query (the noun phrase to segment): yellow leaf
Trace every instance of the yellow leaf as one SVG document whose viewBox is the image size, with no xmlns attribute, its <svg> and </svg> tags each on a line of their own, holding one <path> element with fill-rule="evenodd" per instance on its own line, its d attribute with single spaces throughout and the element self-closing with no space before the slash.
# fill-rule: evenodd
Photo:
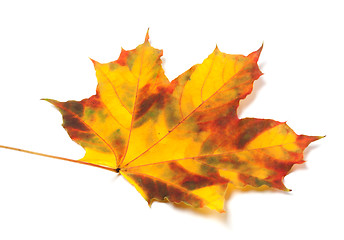
<svg viewBox="0 0 344 240">
<path fill-rule="evenodd" d="M 133 50 L 128 51 L 122 50 L 119 59 L 113 62 L 102 64 L 93 60 L 98 80 L 96 95 L 81 101 L 60 102 L 53 100 L 47 100 L 57 107 L 63 116 L 63 126 L 73 140 L 86 149 L 85 155 L 80 161 L 108 167 L 119 173 L 129 181 L 150 205 L 154 200 L 185 204 L 195 207 L 207 207 L 223 213 L 225 192 L 229 184 L 237 188 L 251 187 L 256 188 L 265 187 L 287 190 L 282 181 L 293 165 L 303 163 L 303 151 L 311 142 L 320 138 L 295 134 L 286 124 L 272 120 L 251 118 L 239 119 L 237 113 L 239 102 L 251 93 L 253 84 L 261 75 L 257 62 L 262 48 L 247 56 L 224 54 L 217 48 L 200 64 L 194 66 L 171 82 L 166 78 L 161 65 L 162 51 L 151 47 L 147 33 L 145 42 Z"/>
</svg>

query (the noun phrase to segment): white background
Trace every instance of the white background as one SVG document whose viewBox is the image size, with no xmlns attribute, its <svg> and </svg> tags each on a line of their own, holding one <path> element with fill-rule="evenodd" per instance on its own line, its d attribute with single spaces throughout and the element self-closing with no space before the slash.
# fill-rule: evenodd
<svg viewBox="0 0 344 240">
<path fill-rule="evenodd" d="M 326 135 L 326 138 L 313 143 L 305 152 L 306 164 L 295 168 L 285 179 L 286 186 L 292 189 L 292 193 L 276 192 L 235 192 L 228 198 L 225 215 L 210 211 L 176 207 L 171 204 L 154 203 L 151 208 L 133 187 L 122 178 L 108 171 L 52 159 L 0 149 L 0 239 L 50 239 L 201 239 L 343 239 L 342 225 L 344 216 L 342 190 L 344 159 L 342 152 L 343 146 L 343 62 L 344 50 L 343 24 L 342 1 L 288 1 L 282 4 L 275 1 L 159 1 L 51 1 L 2 1 L 0 7 L 0 144 L 76 159 L 83 157 L 83 149 L 72 141 L 61 126 L 62 121 L 60 113 L 40 98 L 51 98 L 63 101 L 71 99 L 79 100 L 95 93 L 96 81 L 94 70 L 89 57 L 101 62 L 114 61 L 118 56 L 121 48 L 132 49 L 143 42 L 148 27 L 152 46 L 164 50 L 164 68 L 169 79 L 173 79 L 196 63 L 201 63 L 213 50 L 217 44 L 220 50 L 227 53 L 246 55 L 255 50 L 264 42 L 264 47 L 259 64 L 264 74 L 255 84 L 253 93 L 241 103 L 239 113 L 241 117 L 271 118 L 280 121 L 286 121 L 298 134 L 317 135 Z"/>
</svg>

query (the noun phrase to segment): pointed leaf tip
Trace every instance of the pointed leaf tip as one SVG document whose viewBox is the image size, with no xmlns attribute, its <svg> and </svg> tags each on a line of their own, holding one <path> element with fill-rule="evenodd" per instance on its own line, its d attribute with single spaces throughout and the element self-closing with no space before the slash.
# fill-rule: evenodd
<svg viewBox="0 0 344 240">
<path fill-rule="evenodd" d="M 97 64 L 100 62 L 96 62 L 98 61 L 91 59 L 93 58 L 89 58 L 95 66 Z"/>
<path fill-rule="evenodd" d="M 145 42 L 148 42 L 149 38 L 149 29 L 148 27 L 145 38 Z"/>
<path fill-rule="evenodd" d="M 219 49 L 218 45 L 216 43 L 215 50 L 214 48 L 213 53 L 217 53 L 216 54 L 221 52 Z"/>
<path fill-rule="evenodd" d="M 54 100 L 47 98 L 41 98 L 40 100 L 46 101 L 49 102 L 54 101 Z"/>
<path fill-rule="evenodd" d="M 248 55 L 248 57 L 249 57 L 256 62 L 257 62 L 260 56 L 261 52 L 263 48 L 264 43 L 262 43 L 261 47 L 257 50 Z"/>
<path fill-rule="evenodd" d="M 51 104 L 55 105 L 55 107 L 57 103 L 58 105 L 59 101 L 52 99 L 47 98 L 43 98 L 39 100 L 43 100 L 50 103 Z"/>
<path fill-rule="evenodd" d="M 299 135 L 298 138 L 298 145 L 303 148 L 305 149 L 309 144 L 320 139 L 324 138 L 326 136 L 311 136 L 303 135 Z"/>
</svg>

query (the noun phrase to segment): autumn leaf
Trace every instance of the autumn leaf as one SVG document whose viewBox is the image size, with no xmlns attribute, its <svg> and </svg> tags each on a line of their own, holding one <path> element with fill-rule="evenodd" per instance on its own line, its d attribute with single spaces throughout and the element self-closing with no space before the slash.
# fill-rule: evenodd
<svg viewBox="0 0 344 240">
<path fill-rule="evenodd" d="M 79 162 L 109 169 L 119 173 L 132 184 L 150 205 L 154 200 L 186 204 L 197 208 L 206 207 L 222 212 L 224 208 L 225 193 L 229 185 L 239 189 L 248 186 L 254 188 L 263 186 L 288 191 L 283 183 L 283 179 L 294 164 L 303 163 L 303 150 L 312 142 L 321 137 L 298 135 L 285 123 L 272 120 L 249 118 L 239 119 L 236 112 L 240 101 L 251 93 L 254 81 L 262 75 L 257 63 L 262 48 L 246 56 L 224 54 L 217 48 L 200 64 L 195 65 L 171 82 L 165 76 L 161 63 L 162 51 L 150 46 L 148 32 L 145 41 L 135 49 L 130 51 L 122 50 L 118 60 L 103 64 L 93 60 L 98 83 L 95 95 L 81 101 L 60 102 L 55 100 L 45 99 L 54 105 L 63 115 L 63 126 L 74 141 L 82 146 L 86 151 L 85 155 Z"/>
</svg>

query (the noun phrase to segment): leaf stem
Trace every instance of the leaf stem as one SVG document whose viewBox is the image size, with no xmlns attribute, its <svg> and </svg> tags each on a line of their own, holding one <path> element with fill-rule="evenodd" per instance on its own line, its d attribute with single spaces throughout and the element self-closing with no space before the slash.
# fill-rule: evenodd
<svg viewBox="0 0 344 240">
<path fill-rule="evenodd" d="M 27 150 L 25 150 L 17 148 L 0 145 L 0 148 L 2 148 L 16 151 L 23 152 L 30 154 L 46 157 L 51 158 L 53 158 L 66 161 L 82 164 L 91 166 L 96 167 L 114 172 L 115 172 L 115 169 L 108 167 L 91 163 L 81 161 L 57 156 L 40 153 L 35 152 Z"/>
</svg>

